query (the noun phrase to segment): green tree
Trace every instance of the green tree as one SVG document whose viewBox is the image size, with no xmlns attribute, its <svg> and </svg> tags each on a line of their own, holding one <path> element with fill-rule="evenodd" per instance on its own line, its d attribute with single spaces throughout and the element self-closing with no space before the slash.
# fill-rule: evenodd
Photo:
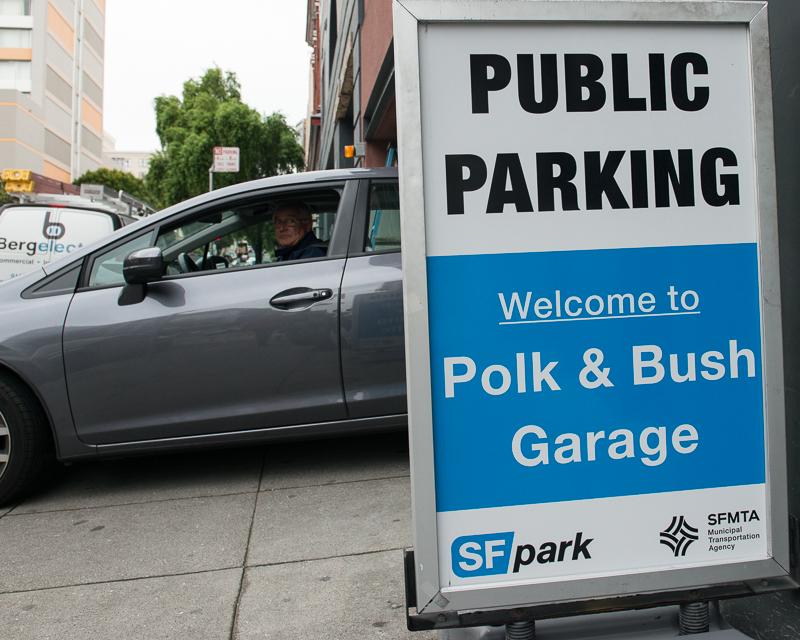
<svg viewBox="0 0 800 640">
<path fill-rule="evenodd" d="M 73 182 L 77 185 L 86 184 L 100 184 L 105 185 L 117 191 L 123 190 L 134 197 L 150 204 L 146 187 L 145 182 L 130 173 L 118 170 L 101 167 L 96 170 L 86 172 Z"/>
<path fill-rule="evenodd" d="M 4 186 L 2 182 L 0 182 L 0 206 L 6 204 L 11 203 L 17 200 L 6 192 Z"/>
<path fill-rule="evenodd" d="M 298 170 L 304 166 L 303 151 L 292 128 L 288 126 L 283 115 L 276 113 L 265 117 L 241 101 L 241 86 L 234 73 L 211 67 L 202 77 L 184 82 L 182 99 L 175 96 L 160 96 L 155 99 L 156 131 L 163 148 L 151 158 L 146 184 L 158 206 L 167 206 L 208 190 L 208 169 L 212 163 L 213 146 L 231 146 L 240 148 L 240 171 L 236 173 L 219 173 L 214 175 L 214 187 L 218 188 L 236 183 Z"/>
</svg>

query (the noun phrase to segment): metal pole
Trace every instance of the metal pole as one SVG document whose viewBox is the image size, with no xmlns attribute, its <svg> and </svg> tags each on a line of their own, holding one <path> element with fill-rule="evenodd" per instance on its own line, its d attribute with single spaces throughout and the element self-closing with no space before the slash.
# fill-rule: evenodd
<svg viewBox="0 0 800 640">
<path fill-rule="evenodd" d="M 213 164 L 209 169 L 209 187 L 208 191 L 210 192 L 213 191 Z"/>
</svg>

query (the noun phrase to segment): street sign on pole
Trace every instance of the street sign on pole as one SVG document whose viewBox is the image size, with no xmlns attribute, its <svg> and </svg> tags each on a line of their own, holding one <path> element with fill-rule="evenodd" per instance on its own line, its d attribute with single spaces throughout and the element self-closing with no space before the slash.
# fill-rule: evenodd
<svg viewBox="0 0 800 640">
<path fill-rule="evenodd" d="M 677 594 L 728 585 L 729 593 L 746 592 L 751 579 L 788 585 L 789 557 L 780 305 L 766 2 L 612 2 L 594 1 L 477 3 L 395 0 L 394 9 L 408 389 L 414 507 L 414 586 L 418 614 L 431 614 L 617 598 L 660 592 Z"/>
<path fill-rule="evenodd" d="M 240 169 L 240 151 L 239 147 L 218 147 L 213 147 L 213 172 L 238 172 Z"/>
</svg>

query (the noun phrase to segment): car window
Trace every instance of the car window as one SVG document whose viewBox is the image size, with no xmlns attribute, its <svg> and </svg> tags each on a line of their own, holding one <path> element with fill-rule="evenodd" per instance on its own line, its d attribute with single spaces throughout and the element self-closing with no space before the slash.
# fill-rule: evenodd
<svg viewBox="0 0 800 640">
<path fill-rule="evenodd" d="M 368 252 L 383 251 L 392 251 L 400 249 L 400 215 L 398 186 L 397 182 L 373 182 L 370 191 L 369 218 L 366 230 L 367 236 L 365 242 L 364 250 Z"/>
<path fill-rule="evenodd" d="M 78 261 L 78 263 L 60 271 L 31 286 L 22 293 L 22 298 L 32 298 L 57 295 L 70 294 L 74 292 L 78 284 L 82 265 L 82 261 Z"/>
<path fill-rule="evenodd" d="M 146 233 L 113 248 L 95 258 L 91 270 L 88 283 L 89 287 L 120 285 L 124 284 L 123 269 L 124 259 L 132 252 L 145 247 L 151 246 L 152 233 Z"/>
<path fill-rule="evenodd" d="M 339 190 L 326 189 L 312 192 L 296 193 L 243 203 L 237 206 L 203 212 L 178 224 L 165 226 L 159 232 L 156 243 L 163 253 L 167 275 L 175 276 L 193 272 L 244 268 L 267 264 L 285 259 L 309 259 L 325 257 L 334 226 L 340 199 Z"/>
</svg>

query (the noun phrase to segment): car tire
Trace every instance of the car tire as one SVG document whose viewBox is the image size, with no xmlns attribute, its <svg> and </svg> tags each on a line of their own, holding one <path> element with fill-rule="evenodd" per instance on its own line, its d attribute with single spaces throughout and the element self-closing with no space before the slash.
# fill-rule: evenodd
<svg viewBox="0 0 800 640">
<path fill-rule="evenodd" d="M 16 501 L 28 494 L 48 478 L 55 462 L 54 449 L 48 422 L 41 407 L 29 389 L 9 376 L 0 375 L 0 507 Z"/>
</svg>

